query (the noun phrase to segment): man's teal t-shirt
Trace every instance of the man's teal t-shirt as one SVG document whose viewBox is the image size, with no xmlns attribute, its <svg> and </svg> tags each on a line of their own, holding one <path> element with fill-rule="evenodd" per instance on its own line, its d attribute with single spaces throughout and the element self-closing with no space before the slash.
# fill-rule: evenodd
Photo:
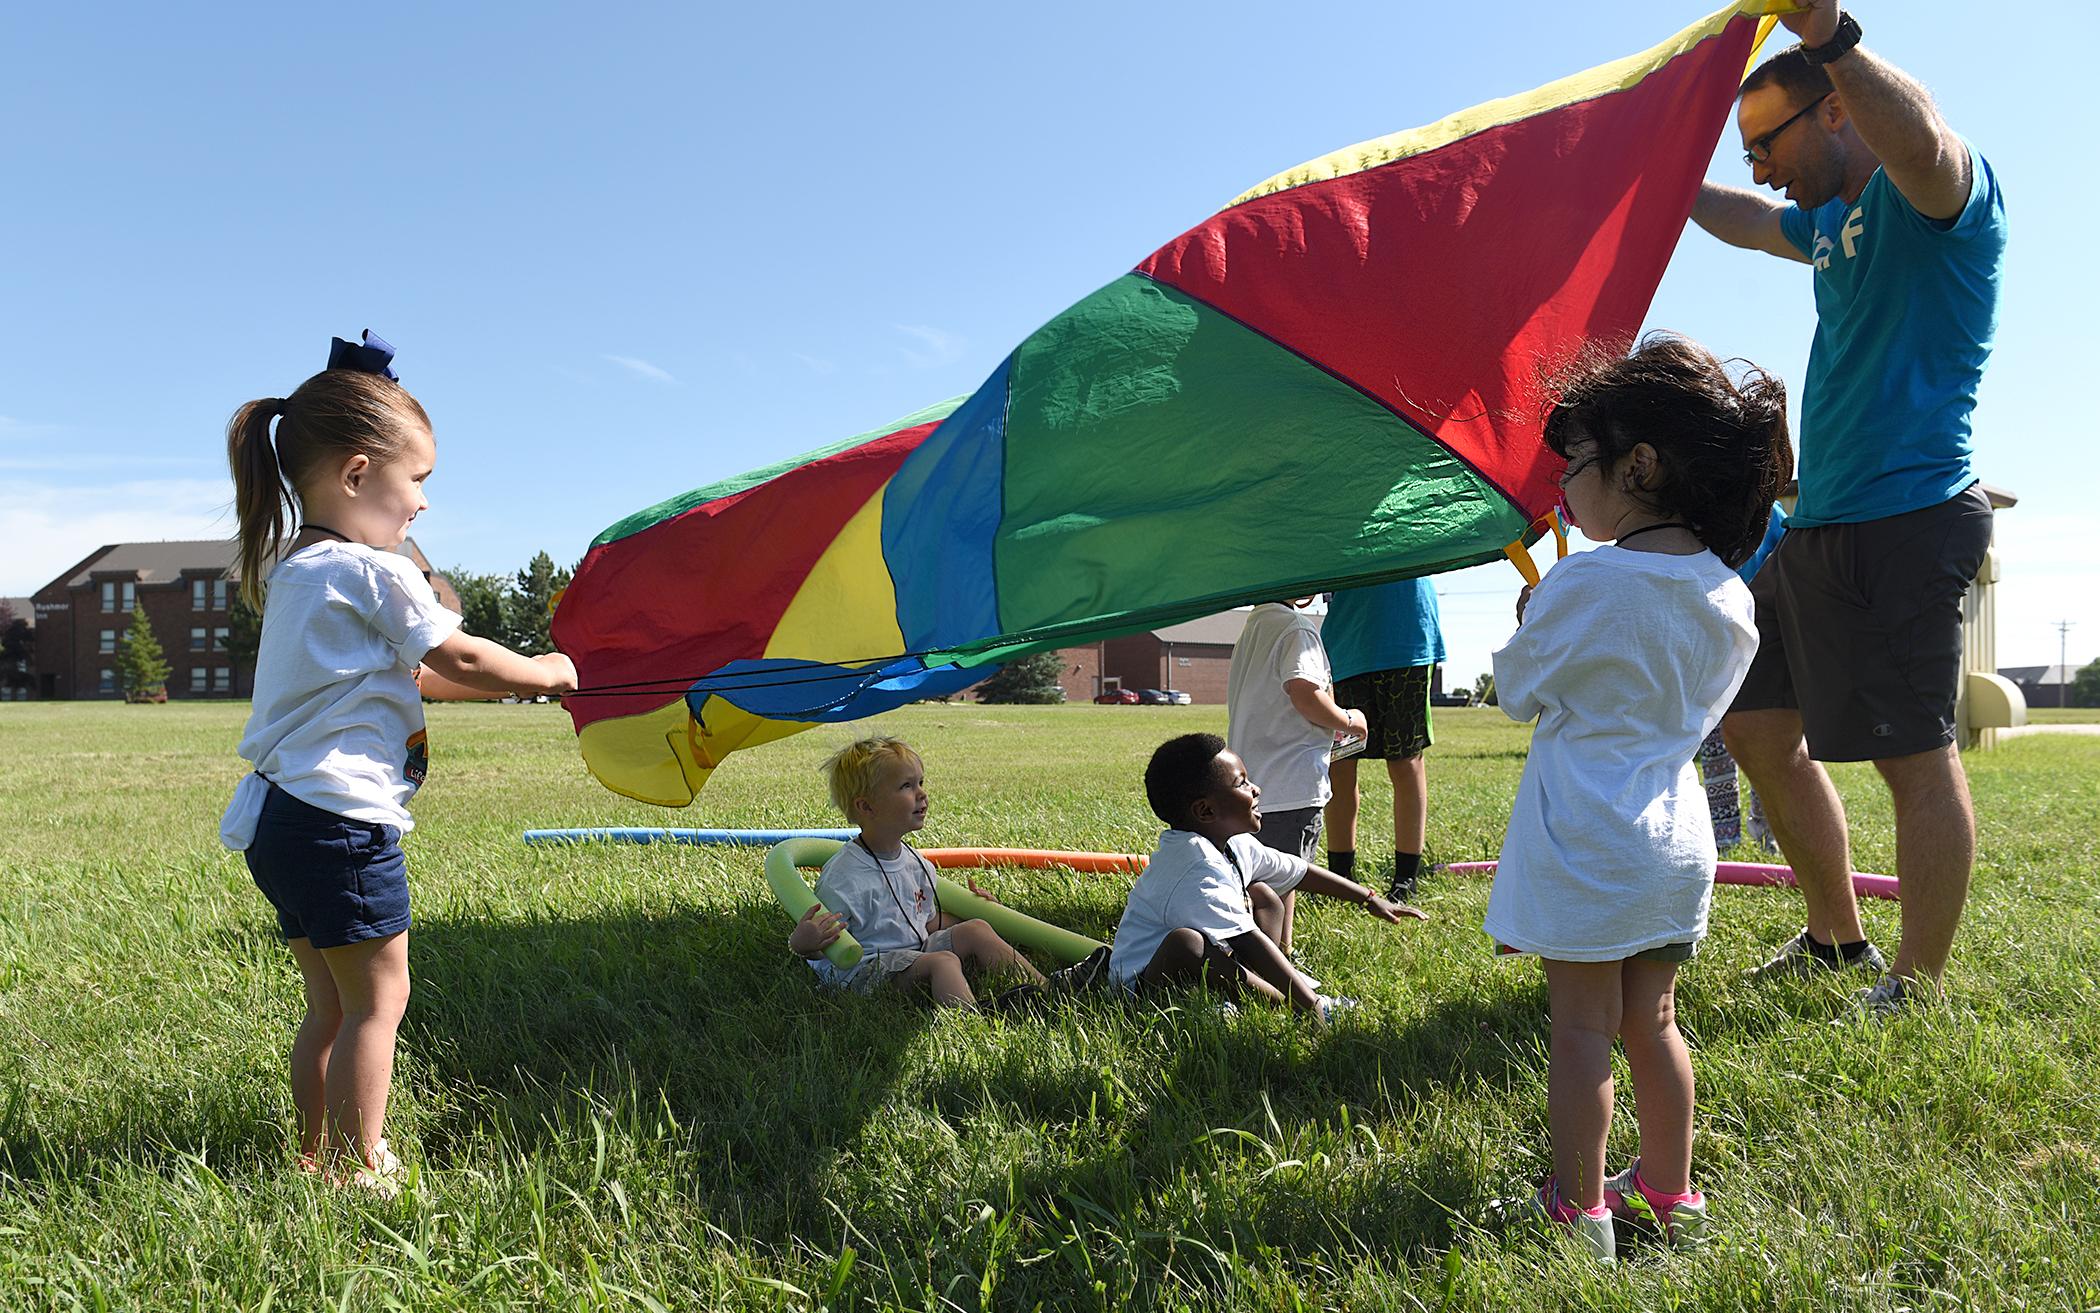
<svg viewBox="0 0 2100 1313">
<path fill-rule="evenodd" d="M 1335 680 L 1390 669 L 1438 664 L 1446 658 L 1436 593 L 1429 579 L 1418 578 L 1333 593 L 1320 633 Z"/>
<path fill-rule="evenodd" d="M 1782 233 L 1813 263 L 1818 322 L 1807 372 L 1798 447 L 1800 494 L 1791 527 L 1874 520 L 1943 503 L 1975 481 L 1971 466 L 1971 413 L 1995 332 L 2006 231 L 2004 201 L 1990 163 L 1970 145 L 1972 187 L 1965 209 L 1950 223 L 1928 219 L 1917 212 L 1878 168 L 1854 204 L 1838 198 L 1810 212 L 1794 206 L 1781 213 Z"/>
</svg>

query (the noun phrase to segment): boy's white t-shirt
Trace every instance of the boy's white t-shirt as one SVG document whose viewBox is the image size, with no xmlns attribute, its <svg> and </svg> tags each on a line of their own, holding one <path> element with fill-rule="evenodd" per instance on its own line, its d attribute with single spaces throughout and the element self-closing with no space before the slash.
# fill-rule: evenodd
<svg viewBox="0 0 2100 1313">
<path fill-rule="evenodd" d="M 1235 835 L 1227 841 L 1228 854 L 1192 831 L 1165 829 L 1144 871 L 1136 878 L 1115 935 L 1110 960 L 1111 976 L 1120 983 L 1132 982 L 1150 963 L 1168 934 L 1179 928 L 1192 928 L 1215 940 L 1228 940 L 1256 929 L 1247 893 L 1250 884 L 1261 881 L 1284 894 L 1297 887 L 1308 868 L 1303 858 L 1263 846 L 1252 834 Z"/>
<path fill-rule="evenodd" d="M 1254 607 L 1233 650 L 1228 675 L 1228 748 L 1243 759 L 1249 777 L 1260 790 L 1263 811 L 1274 812 L 1324 806 L 1331 796 L 1328 767 L 1334 732 L 1312 724 L 1293 706 L 1283 685 L 1291 679 L 1303 679 L 1325 688 L 1332 685 L 1330 666 L 1316 626 L 1308 615 L 1283 603 L 1265 603 Z"/>
<path fill-rule="evenodd" d="M 271 573 L 256 664 L 253 707 L 239 750 L 258 772 L 244 780 L 221 828 L 229 847 L 246 848 L 266 790 L 261 776 L 308 805 L 355 820 L 391 825 L 406 833 L 414 825 L 406 805 L 424 778 L 427 756 L 423 708 L 412 672 L 426 654 L 457 631 L 462 617 L 440 604 L 427 581 L 410 558 L 361 544 L 326 542 L 307 547 L 282 560 Z"/>
<path fill-rule="evenodd" d="M 1500 944 L 1560 961 L 1616 961 L 1670 943 L 1695 942 L 1706 933 L 1716 859 L 1711 819 L 1695 761 L 1697 749 L 1734 699 L 1758 646 L 1751 595 L 1740 579 L 1710 552 L 1677 556 L 1606 546 L 1559 561 L 1534 591 L 1519 630 L 1492 658 L 1501 709 L 1518 722 L 1538 718 L 1491 892 L 1484 929 Z"/>
<path fill-rule="evenodd" d="M 933 865 L 907 843 L 897 857 L 878 860 L 861 842 L 846 842 L 822 869 L 814 891 L 825 908 L 846 918 L 844 929 L 862 945 L 864 961 L 851 970 L 838 968 L 825 957 L 806 960 L 826 983 L 841 983 L 872 957 L 884 952 L 921 948 L 931 933 L 927 928 L 939 911 Z"/>
</svg>

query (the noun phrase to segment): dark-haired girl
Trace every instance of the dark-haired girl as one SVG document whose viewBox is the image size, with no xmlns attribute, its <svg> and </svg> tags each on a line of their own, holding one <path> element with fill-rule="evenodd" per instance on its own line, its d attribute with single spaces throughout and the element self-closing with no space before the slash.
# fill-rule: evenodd
<svg viewBox="0 0 2100 1313">
<path fill-rule="evenodd" d="M 1690 1183 L 1694 1077 L 1674 1016 L 1674 978 L 1705 935 L 1716 861 L 1712 827 L 1694 755 L 1740 686 L 1758 643 L 1750 594 L 1732 570 L 1759 545 L 1774 498 L 1792 463 L 1782 384 L 1754 371 L 1738 382 L 1710 352 L 1681 338 L 1651 337 L 1630 354 L 1592 357 L 1563 380 L 1544 440 L 1564 460 L 1563 511 L 1600 548 L 1562 560 L 1520 608 L 1520 629 L 1493 658 L 1500 707 L 1515 720 L 1538 720 L 1503 849 L 1484 927 L 1499 946 L 1543 959 L 1551 1009 L 1549 1112 L 1555 1170 L 1536 1198 L 1550 1220 L 1572 1226 L 1602 1259 L 1614 1254 L 1613 1213 L 1646 1220 L 1674 1243 L 1695 1240 L 1705 1224 L 1705 1199 Z M 1622 1040 L 1634 1086 L 1641 1155 L 1607 1180 L 1604 1154 L 1613 1105 L 1611 1048 Z"/>
</svg>

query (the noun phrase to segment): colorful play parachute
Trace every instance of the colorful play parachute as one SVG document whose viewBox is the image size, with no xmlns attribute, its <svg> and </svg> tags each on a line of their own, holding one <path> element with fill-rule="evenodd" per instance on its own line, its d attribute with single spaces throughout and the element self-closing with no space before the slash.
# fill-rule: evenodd
<svg viewBox="0 0 2100 1313">
<path fill-rule="evenodd" d="M 1318 159 L 1259 185 L 1030 335 L 975 392 L 817 452 L 677 497 L 621 521 L 596 539 L 556 612 L 553 637 L 577 662 L 583 691 L 569 701 L 589 769 L 617 793 L 682 807 L 728 752 L 970 685 L 1003 659 L 1203 615 L 1238 603 L 1449 570 L 1501 556 L 1507 543 L 1535 538 L 1555 496 L 1559 463 L 1539 442 L 1539 378 L 1587 337 L 1625 338 L 1637 331 L 1682 228 L 1758 34 L 1757 13 L 1784 0 L 1744 0 L 1639 55 Z"/>
</svg>

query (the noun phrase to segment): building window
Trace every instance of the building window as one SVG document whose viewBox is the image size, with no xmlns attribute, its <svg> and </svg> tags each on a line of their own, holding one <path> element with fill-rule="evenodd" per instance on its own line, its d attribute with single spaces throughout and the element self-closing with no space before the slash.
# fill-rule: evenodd
<svg viewBox="0 0 2100 1313">
<path fill-rule="evenodd" d="M 224 611 L 229 608 L 229 588 L 227 580 L 222 578 L 212 581 L 213 610 Z"/>
<path fill-rule="evenodd" d="M 116 689 L 115 671 L 110 668 L 102 668 L 99 672 L 99 680 L 98 691 L 104 694 L 113 693 Z"/>
<path fill-rule="evenodd" d="M 206 692 L 207 682 L 207 669 L 200 666 L 191 668 L 190 692 L 200 694 Z"/>
<path fill-rule="evenodd" d="M 105 613 L 113 613 L 116 609 L 116 586 L 114 581 L 103 581 L 100 585 L 101 611 Z"/>
<path fill-rule="evenodd" d="M 99 654 L 108 655 L 115 653 L 116 631 L 112 629 L 105 629 L 100 631 L 98 649 Z"/>
<path fill-rule="evenodd" d="M 136 584 L 128 581 L 121 584 L 121 607 L 124 612 L 129 613 L 136 607 Z"/>
<path fill-rule="evenodd" d="M 197 611 L 203 611 L 207 609 L 207 595 L 208 581 L 201 579 L 192 579 L 192 610 Z"/>
<path fill-rule="evenodd" d="M 199 627 L 193 627 L 190 631 L 189 650 L 193 652 L 205 651 L 207 647 L 207 629 Z"/>
<path fill-rule="evenodd" d="M 212 673 L 212 683 L 213 691 L 217 693 L 227 693 L 231 691 L 231 680 L 232 672 L 231 668 L 222 666 L 214 669 Z"/>
<path fill-rule="evenodd" d="M 222 654 L 228 650 L 230 632 L 229 628 L 220 627 L 213 630 L 212 651 Z"/>
</svg>

